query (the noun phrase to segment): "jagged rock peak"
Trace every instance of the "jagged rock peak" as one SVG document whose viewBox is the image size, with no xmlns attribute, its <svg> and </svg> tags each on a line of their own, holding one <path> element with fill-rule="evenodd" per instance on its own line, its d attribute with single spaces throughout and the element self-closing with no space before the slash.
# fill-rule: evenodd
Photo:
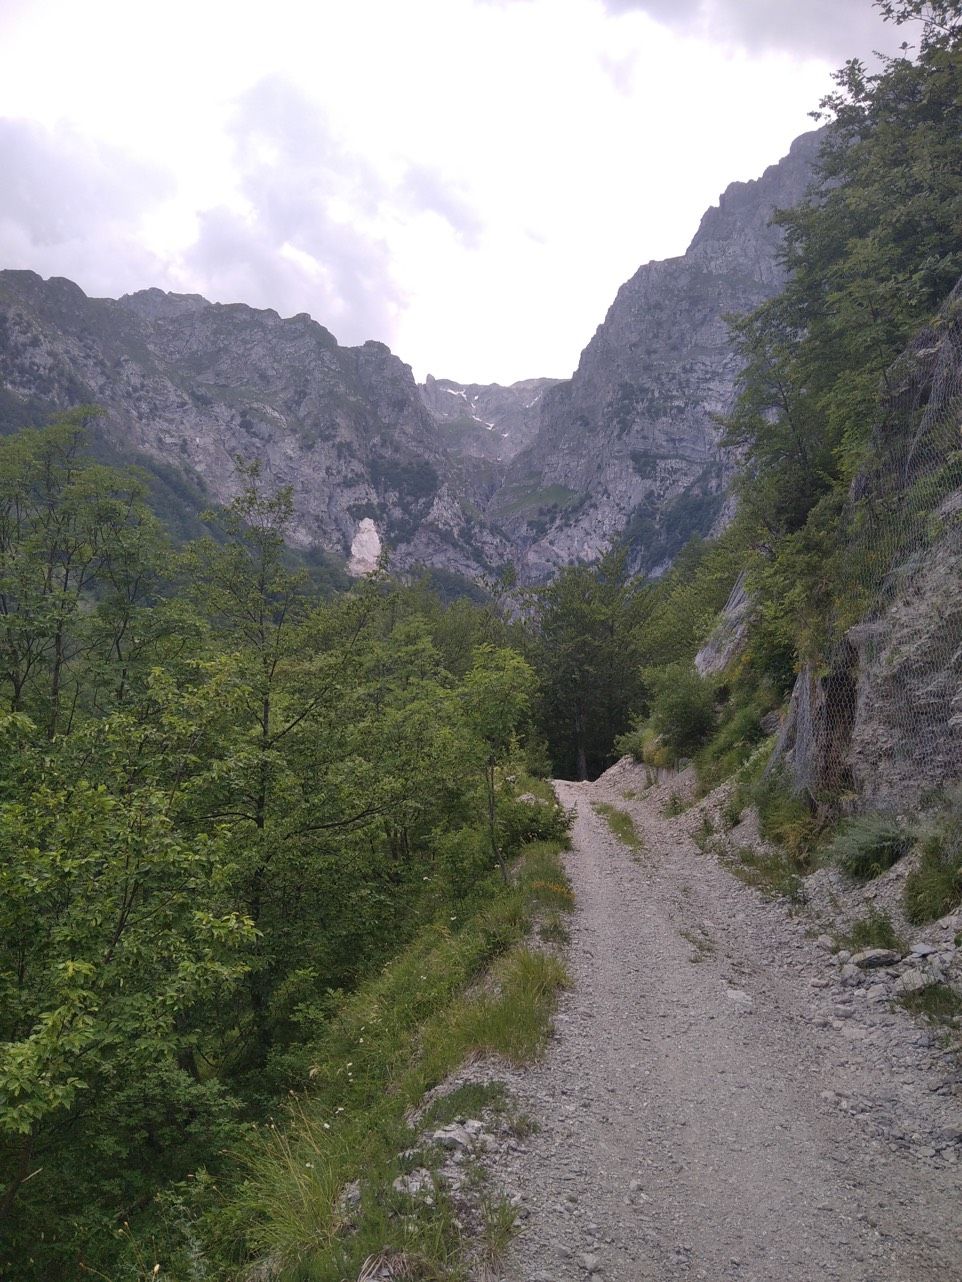
<svg viewBox="0 0 962 1282">
<path fill-rule="evenodd" d="M 721 451 L 718 418 L 730 408 L 739 369 L 725 317 L 751 311 L 779 291 L 783 278 L 779 257 L 781 231 L 770 224 L 773 210 L 797 204 L 808 187 L 820 145 L 818 131 L 798 139 L 787 156 L 754 181 L 733 183 L 704 218 L 685 256 L 644 265 L 623 286 L 586 349 L 572 378 L 545 392 L 537 435 L 512 461 L 493 512 L 522 550 L 522 576 L 537 581 L 571 560 L 595 560 L 618 541 L 627 540 L 635 569 L 658 574 L 692 535 L 710 533 L 722 518 L 733 462 Z"/>
<path fill-rule="evenodd" d="M 442 427 L 442 439 L 448 448 L 463 457 L 508 461 L 533 440 L 538 427 L 541 401 L 545 392 L 560 380 L 549 378 L 524 379 L 507 386 L 498 384 L 464 384 L 446 378 L 438 379 L 430 375 L 419 389 L 423 402 Z"/>
</svg>

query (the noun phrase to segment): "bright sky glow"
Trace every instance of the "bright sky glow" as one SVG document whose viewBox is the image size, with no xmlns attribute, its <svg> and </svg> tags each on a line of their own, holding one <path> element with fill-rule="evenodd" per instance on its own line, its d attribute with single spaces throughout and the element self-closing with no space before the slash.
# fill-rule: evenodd
<svg viewBox="0 0 962 1282">
<path fill-rule="evenodd" d="M 731 180 L 753 178 L 788 151 L 844 58 L 899 43 L 863 0 L 455 0 L 272 0 L 166 0 L 164 5 L 115 0 L 0 0 L 0 265 L 71 277 L 90 294 L 114 296 L 150 285 L 316 317 L 346 344 L 381 338 L 416 370 L 469 382 L 568 374 L 620 285 L 643 262 L 684 252 L 702 214 Z"/>
</svg>

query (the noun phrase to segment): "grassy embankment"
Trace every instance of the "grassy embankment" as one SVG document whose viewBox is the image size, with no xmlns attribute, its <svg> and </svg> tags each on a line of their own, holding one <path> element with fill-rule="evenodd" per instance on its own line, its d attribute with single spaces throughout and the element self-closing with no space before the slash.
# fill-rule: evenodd
<svg viewBox="0 0 962 1282">
<path fill-rule="evenodd" d="M 310 1090 L 292 1102 L 287 1116 L 255 1130 L 248 1152 L 237 1156 L 237 1171 L 185 1236 L 203 1243 L 207 1276 L 268 1278 L 282 1282 L 335 1282 L 360 1276 L 366 1262 L 382 1253 L 403 1255 L 412 1277 L 452 1281 L 463 1277 L 467 1252 L 497 1254 L 510 1236 L 515 1211 L 486 1189 L 482 1169 L 472 1169 L 480 1221 L 475 1241 L 467 1242 L 450 1196 L 440 1185 L 429 1198 L 394 1190 L 398 1177 L 415 1168 L 437 1169 L 442 1155 L 425 1145 L 409 1118 L 426 1093 L 474 1056 L 491 1054 L 519 1064 L 534 1059 L 545 1044 L 558 993 L 569 981 L 556 953 L 537 947 L 534 934 L 552 941 L 564 936 L 563 917 L 574 901 L 560 861 L 560 842 L 534 842 L 521 853 L 508 884 L 492 876 L 459 915 L 432 923 L 374 979 L 348 999 L 315 1051 Z M 497 1087 L 458 1101 L 462 1110 L 481 1104 L 499 1108 Z M 162 1260 L 167 1276 L 180 1275 Z"/>
</svg>

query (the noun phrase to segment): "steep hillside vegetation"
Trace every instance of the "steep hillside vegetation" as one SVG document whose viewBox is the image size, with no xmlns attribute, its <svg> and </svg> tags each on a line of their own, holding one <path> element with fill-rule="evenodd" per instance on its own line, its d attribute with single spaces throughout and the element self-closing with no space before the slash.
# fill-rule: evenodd
<svg viewBox="0 0 962 1282">
<path fill-rule="evenodd" d="M 962 899 L 962 842 L 957 791 L 962 772 L 962 457 L 959 445 L 962 381 L 959 137 L 962 124 L 962 6 L 907 3 L 885 7 L 894 19 L 924 19 L 919 57 L 897 59 L 871 77 L 855 62 L 838 75 L 838 91 L 823 105 L 834 115 L 811 198 L 777 217 L 786 237 L 784 291 L 735 326 L 744 368 L 725 437 L 738 456 L 738 517 L 720 541 L 690 548 L 652 594 L 652 608 L 636 633 L 639 657 L 649 664 L 649 707 L 624 745 L 654 765 L 694 755 L 704 790 L 750 761 L 732 809 L 755 797 L 766 835 L 779 838 L 802 867 L 825 856 L 876 873 L 920 841 L 922 882 L 934 889 L 926 910 L 937 917 Z M 856 811 L 866 815 L 839 843 L 829 840 L 837 820 Z M 735 588 L 714 634 L 703 609 Z"/>
</svg>

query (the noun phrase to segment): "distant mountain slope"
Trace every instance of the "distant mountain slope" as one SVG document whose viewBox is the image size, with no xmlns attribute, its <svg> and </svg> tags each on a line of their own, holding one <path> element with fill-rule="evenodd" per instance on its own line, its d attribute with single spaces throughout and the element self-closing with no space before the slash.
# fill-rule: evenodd
<svg viewBox="0 0 962 1282">
<path fill-rule="evenodd" d="M 425 405 L 442 426 L 442 440 L 448 449 L 459 456 L 507 462 L 534 439 L 538 429 L 543 394 L 561 380 L 546 378 L 525 379 L 508 386 L 496 384 L 462 384 L 446 379 L 436 379 L 429 375 L 419 390 Z"/>
<path fill-rule="evenodd" d="M 777 260 L 781 232 L 769 225 L 773 209 L 795 205 L 808 187 L 820 137 L 814 131 L 796 140 L 787 156 L 756 181 L 733 183 L 707 214 L 684 257 L 644 265 L 620 290 L 605 319 L 582 354 L 574 377 L 546 391 L 537 436 L 511 461 L 504 486 L 490 510 L 520 547 L 526 578 L 539 579 L 567 561 L 596 559 L 612 542 L 627 536 L 636 568 L 657 572 L 693 533 L 707 533 L 721 511 L 730 462 L 722 456 L 715 416 L 729 408 L 738 368 L 725 321 L 727 314 L 748 312 L 778 292 L 783 281 Z"/>
<path fill-rule="evenodd" d="M 442 445 L 437 424 L 422 403 L 409 368 L 379 342 L 346 349 L 305 313 L 285 320 L 273 312 L 148 290 L 116 300 L 90 298 L 63 278 L 44 281 L 32 272 L 0 272 L 0 424 L 10 428 L 81 401 L 104 406 L 103 437 L 108 446 L 221 501 L 236 490 L 235 457 L 261 458 L 270 482 L 293 486 L 296 512 L 293 540 L 300 548 L 324 548 L 346 558 L 363 519 L 373 518 L 380 538 L 394 546 L 397 566 L 422 563 L 469 575 L 508 558 L 510 548 L 478 522 L 475 500 L 485 500 L 484 477 L 464 469 Z"/>
<path fill-rule="evenodd" d="M 342 348 L 331 333 L 304 313 L 284 320 L 274 312 L 149 289 L 117 300 L 88 298 L 74 283 L 21 271 L 0 271 L 0 431 L 43 420 L 56 410 L 87 401 L 105 407 L 99 449 L 144 464 L 154 473 L 176 522 L 189 531 L 200 505 L 228 498 L 236 489 L 235 457 L 261 458 L 270 482 L 294 487 L 296 544 L 347 560 L 356 541 L 354 565 L 370 564 L 379 544 L 389 544 L 398 569 L 420 564 L 471 578 L 513 560 L 526 581 L 544 580 L 562 563 L 595 559 L 613 544 L 627 538 L 636 570 L 658 573 L 693 533 L 706 533 L 719 518 L 731 464 L 721 453 L 715 415 L 729 407 L 738 370 L 724 317 L 749 310 L 779 291 L 778 230 L 768 226 L 773 208 L 795 204 L 808 184 L 819 136 L 808 133 L 757 181 L 733 184 L 705 217 L 685 256 L 644 266 L 622 287 L 570 380 L 530 379 L 506 387 L 430 379 L 419 389 L 408 367 L 380 342 Z"/>
</svg>

